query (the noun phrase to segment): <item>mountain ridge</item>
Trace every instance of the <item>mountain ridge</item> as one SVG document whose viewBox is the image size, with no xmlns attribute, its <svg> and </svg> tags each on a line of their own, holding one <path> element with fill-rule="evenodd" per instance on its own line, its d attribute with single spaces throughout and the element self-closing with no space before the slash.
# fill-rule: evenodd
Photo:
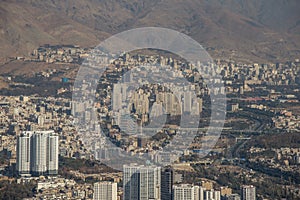
<svg viewBox="0 0 300 200">
<path fill-rule="evenodd" d="M 0 31 L 1 57 L 27 55 L 35 48 L 45 43 L 56 44 L 74 44 L 86 47 L 95 46 L 110 35 L 133 28 L 149 26 L 159 26 L 176 30 L 184 33 L 190 36 L 206 47 L 213 58 L 231 58 L 238 60 L 261 62 L 268 61 L 272 62 L 288 60 L 298 58 L 300 53 L 300 17 L 297 11 L 300 6 L 300 2 L 296 0 L 274 0 L 270 1 L 248 0 L 184 0 L 155 0 L 151 1 L 141 0 L 111 0 L 89 0 L 85 1 L 75 0 L 71 1 L 47 0 L 43 1 L 27 0 L 13 0 L 11 1 L 1 1 L 0 6 Z"/>
</svg>

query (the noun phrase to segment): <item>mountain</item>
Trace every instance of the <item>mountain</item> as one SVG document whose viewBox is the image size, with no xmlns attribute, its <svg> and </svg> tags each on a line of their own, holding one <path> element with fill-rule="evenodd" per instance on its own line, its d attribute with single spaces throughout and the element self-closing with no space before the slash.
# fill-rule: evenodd
<svg viewBox="0 0 300 200">
<path fill-rule="evenodd" d="M 88 0 L 84 1 L 78 0 L 1 0 L 0 5 L 0 33 L 1 57 L 27 55 L 35 48 L 45 43 L 56 44 L 75 44 L 86 47 L 91 46 L 96 46 L 99 42 L 113 34 L 136 27 L 153 26 L 159 26 L 173 29 L 187 34 L 195 39 L 208 49 L 213 58 L 231 58 L 241 61 L 265 62 L 270 61 L 283 61 L 298 58 L 300 53 L 300 0 L 271 0 L 267 1 L 257 0 L 132 0 Z"/>
</svg>

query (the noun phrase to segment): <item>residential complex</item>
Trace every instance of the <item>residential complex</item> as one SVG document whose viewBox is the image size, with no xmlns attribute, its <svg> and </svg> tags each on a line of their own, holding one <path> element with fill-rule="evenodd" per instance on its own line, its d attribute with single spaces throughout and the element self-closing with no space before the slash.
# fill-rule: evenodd
<svg viewBox="0 0 300 200">
<path fill-rule="evenodd" d="M 158 200 L 161 198 L 160 190 L 161 186 L 161 169 L 160 167 L 152 166 L 144 166 L 133 164 L 129 165 L 125 165 L 123 168 L 123 184 L 124 192 L 123 199 L 126 200 L 145 200 L 149 199 Z"/>
<path fill-rule="evenodd" d="M 21 133 L 22 134 L 18 137 L 17 146 L 17 170 L 20 175 L 47 175 L 45 174 L 52 175 L 56 175 L 58 172 L 58 152 L 59 154 L 58 145 L 59 145 L 58 141 L 58 135 L 55 134 L 54 131 L 26 131 Z"/>
<path fill-rule="evenodd" d="M 94 184 L 94 187 L 93 200 L 117 200 L 117 183 L 109 182 L 98 182 Z"/>
<path fill-rule="evenodd" d="M 224 81 L 224 88 L 208 90 L 201 80 L 201 76 L 193 65 L 186 65 L 183 61 L 164 56 L 154 56 L 124 54 L 118 59 L 112 61 L 105 75 L 99 81 L 98 90 L 89 90 L 91 85 L 86 80 L 80 83 L 84 89 L 82 93 L 88 96 L 95 92 L 97 99 L 93 104 L 84 100 L 77 102 L 72 101 L 68 95 L 74 88 L 65 86 L 73 79 L 63 81 L 56 77 L 60 72 L 53 70 L 35 74 L 36 80 L 53 79 L 59 80 L 56 96 L 28 95 L 0 95 L 0 156 L 5 162 L 0 165 L 1 179 L 9 177 L 19 184 L 31 184 L 38 188 L 34 193 L 35 198 L 92 199 L 102 195 L 106 198 L 129 199 L 155 199 L 166 200 L 190 198 L 208 200 L 224 200 L 257 199 L 287 196 L 289 200 L 300 196 L 298 184 L 299 180 L 300 148 L 295 144 L 289 146 L 297 137 L 296 133 L 300 130 L 298 114 L 299 99 L 298 78 L 300 62 L 296 62 L 260 65 L 254 63 L 245 65 L 237 63 L 222 61 L 203 67 L 208 72 L 212 67 L 216 73 L 222 74 L 221 79 L 211 79 L 215 84 Z M 210 119 L 210 95 L 226 95 L 228 104 L 225 125 L 218 141 L 205 158 L 198 158 L 203 152 L 203 145 L 207 144 L 212 138 L 205 135 Z M 160 74 L 167 73 L 169 80 L 183 74 L 192 82 L 189 87 L 174 87 L 177 83 L 170 84 L 144 84 L 136 89 L 130 85 L 131 81 L 141 82 L 140 77 L 153 71 L 151 78 L 158 79 Z M 128 155 L 128 163 L 135 163 L 134 157 L 148 156 L 146 162 L 137 164 L 126 164 L 123 169 L 115 170 L 107 162 L 112 161 L 120 165 L 123 151 Z M 193 117 L 200 115 L 199 126 L 196 130 L 195 137 L 191 144 L 188 135 Z M 7 75 L 6 80 L 15 87 L 33 87 L 34 82 L 30 85 L 20 82 L 21 77 L 11 77 Z M 164 63 L 179 70 L 174 72 L 169 68 L 164 69 L 157 67 L 157 63 Z M 188 115 L 186 126 L 180 126 L 181 115 Z M 181 147 L 178 151 L 164 151 L 164 147 L 169 146 Z M 268 143 L 278 136 L 282 143 Z M 133 70 L 138 65 L 144 65 L 145 69 L 138 71 Z M 61 163 L 58 169 L 58 155 Z M 127 75 L 127 70 L 134 72 Z M 75 127 L 79 124 L 85 126 Z M 61 54 L 60 59 L 65 56 Z"/>
<path fill-rule="evenodd" d="M 242 200 L 256 200 L 256 188 L 252 185 L 245 185 L 241 187 L 242 192 L 241 194 Z"/>
</svg>

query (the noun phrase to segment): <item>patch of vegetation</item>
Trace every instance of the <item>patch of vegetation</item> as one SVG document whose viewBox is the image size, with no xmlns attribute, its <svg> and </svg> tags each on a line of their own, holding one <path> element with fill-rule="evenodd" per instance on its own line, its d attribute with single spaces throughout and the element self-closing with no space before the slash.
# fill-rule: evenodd
<svg viewBox="0 0 300 200">
<path fill-rule="evenodd" d="M 4 180 L 6 181 L 0 181 L 0 199 L 11 200 L 17 200 L 25 198 L 29 198 L 33 197 L 34 193 L 34 189 L 35 185 L 33 183 L 19 184 L 15 183 L 17 182 L 12 182 L 8 181 Z"/>
<path fill-rule="evenodd" d="M 285 147 L 294 148 L 298 148 L 300 144 L 300 134 L 298 133 L 281 133 L 277 134 L 266 134 L 254 137 L 251 141 L 248 142 L 246 146 L 249 147 L 253 146 L 263 148 L 281 148 Z"/>
<path fill-rule="evenodd" d="M 7 152 L 1 151 L 0 152 L 0 163 L 1 165 L 6 164 L 10 163 L 9 162 L 9 155 L 8 157 Z"/>
<path fill-rule="evenodd" d="M 83 159 L 78 159 L 62 157 L 59 157 L 59 165 L 60 172 L 68 172 L 71 170 L 77 170 L 82 173 L 89 174 L 104 173 L 115 172 L 117 171 L 103 164 L 98 161 L 95 161 Z"/>
</svg>

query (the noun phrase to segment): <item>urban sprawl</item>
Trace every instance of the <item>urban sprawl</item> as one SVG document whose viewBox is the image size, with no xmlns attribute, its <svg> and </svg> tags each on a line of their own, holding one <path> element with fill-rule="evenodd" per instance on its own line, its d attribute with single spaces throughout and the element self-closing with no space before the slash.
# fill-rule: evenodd
<svg viewBox="0 0 300 200">
<path fill-rule="evenodd" d="M 105 71 L 98 80 L 96 88 L 92 88 L 92 82 L 86 79 L 80 82 L 82 92 L 75 87 L 63 87 L 57 91 L 57 96 L 21 95 L 0 95 L 0 181 L 14 182 L 18 185 L 32 185 L 32 192 L 27 199 L 46 199 L 157 200 L 209 200 L 300 199 L 300 148 L 283 146 L 284 141 L 277 141 L 277 145 L 269 147 L 263 140 L 258 141 L 254 138 L 264 135 L 271 136 L 279 133 L 285 141 L 284 134 L 294 133 L 300 134 L 300 110 L 295 111 L 291 108 L 299 108 L 300 61 L 296 60 L 285 63 L 251 64 L 242 64 L 227 60 L 217 60 L 213 63 L 187 63 L 182 59 L 159 52 L 151 55 L 140 53 L 131 54 L 125 53 L 116 59 L 107 60 L 108 64 Z M 46 45 L 40 47 L 27 57 L 13 58 L 20 62 L 34 62 L 66 64 L 80 64 L 89 58 L 90 50 L 71 45 L 55 46 Z M 221 134 L 213 147 L 205 157 L 199 157 L 206 143 L 215 138 L 205 134 L 209 126 L 212 105 L 211 96 L 226 98 L 226 120 Z M 186 115 L 193 119 L 198 116 L 199 125 L 193 129 L 179 123 L 182 115 Z M 128 163 L 123 165 L 121 171 L 109 165 L 104 165 L 122 157 L 120 152 L 124 152 L 128 157 Z M 62 94 L 70 92 L 79 93 L 83 98 L 76 102 Z M 163 147 L 171 144 L 181 149 L 163 153 Z M 6 81 L 13 86 L 19 84 L 13 76 L 5 75 Z M 135 158 L 146 156 L 149 160 L 140 164 Z M 188 85 L 178 83 L 177 78 L 186 78 Z M 46 70 L 41 73 L 45 79 L 53 75 Z M 183 136 L 193 133 L 196 137 L 190 141 Z M 96 94 L 93 103 L 83 97 L 93 96 L 92 93 Z M 91 58 L 97 62 L 107 55 L 102 55 Z M 72 81 L 67 78 L 62 78 L 62 85 Z M 215 87 L 209 88 L 205 81 L 210 81 Z M 178 144 L 173 139 L 181 134 Z M 148 133 L 154 133 L 147 137 L 142 136 Z M 137 87 L 130 88 L 137 82 Z"/>
</svg>

